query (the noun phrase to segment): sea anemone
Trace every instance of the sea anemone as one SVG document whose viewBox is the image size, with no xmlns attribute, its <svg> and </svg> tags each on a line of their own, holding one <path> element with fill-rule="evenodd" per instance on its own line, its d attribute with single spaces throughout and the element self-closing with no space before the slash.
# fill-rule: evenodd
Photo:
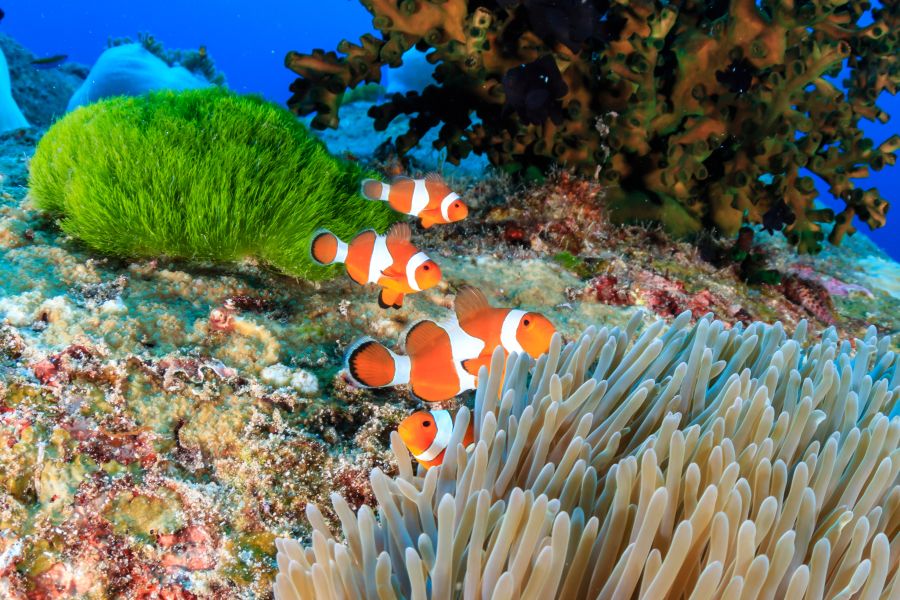
<svg viewBox="0 0 900 600">
<path fill-rule="evenodd" d="M 355 515 L 342 497 L 331 497 L 343 531 L 335 535 L 316 506 L 306 507 L 312 530 L 311 547 L 286 539 L 277 540 L 279 572 L 274 589 L 276 598 L 569 598 L 896 598 L 900 592 L 897 545 L 900 526 L 900 416 L 900 366 L 887 338 L 879 338 L 874 328 L 851 344 L 829 328 L 816 343 L 807 343 L 805 321 L 790 338 L 780 324 L 725 325 L 706 316 L 690 328 L 691 314 L 683 313 L 667 328 L 658 320 L 636 336 L 643 317 L 637 314 L 625 328 L 590 328 L 576 341 L 565 345 L 555 336 L 550 352 L 536 361 L 512 354 L 503 369 L 503 354 L 495 352 L 489 376 L 482 370 L 473 410 L 462 408 L 442 466 L 418 471 L 395 433 L 391 440 L 399 471 L 392 479 L 376 468 L 370 476 L 379 514 L 363 505 Z M 476 445 L 467 451 L 459 442 L 469 420 L 474 419 Z"/>
</svg>

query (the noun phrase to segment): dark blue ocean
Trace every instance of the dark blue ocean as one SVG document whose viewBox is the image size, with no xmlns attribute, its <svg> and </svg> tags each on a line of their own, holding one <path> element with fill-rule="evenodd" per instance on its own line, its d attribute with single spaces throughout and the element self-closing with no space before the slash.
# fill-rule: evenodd
<svg viewBox="0 0 900 600">
<path fill-rule="evenodd" d="M 288 87 L 296 76 L 282 64 L 288 50 L 307 51 L 315 48 L 334 49 L 343 37 L 356 41 L 361 34 L 374 31 L 370 16 L 356 0 L 191 0 L 144 2 L 113 0 L 91 0 L 85 3 L 60 0 L 8 0 L 0 6 L 5 13 L 0 29 L 40 56 L 67 54 L 70 60 L 91 65 L 106 47 L 108 38 L 136 37 L 139 32 L 151 33 L 168 48 L 190 49 L 205 46 L 218 67 L 225 74 L 229 88 L 244 93 L 257 93 L 283 105 L 290 95 Z M 868 180 L 857 183 L 862 189 L 876 187 L 894 207 L 889 213 L 887 226 L 871 233 L 864 224 L 858 224 L 859 231 L 868 235 L 896 259 L 900 260 L 900 167 L 894 166 L 872 174 Z M 880 107 L 895 117 L 886 124 L 863 122 L 863 130 L 878 143 L 900 131 L 900 97 L 885 95 L 880 100 Z M 824 204 L 840 209 L 841 203 L 830 198 L 823 182 L 818 181 Z"/>
</svg>

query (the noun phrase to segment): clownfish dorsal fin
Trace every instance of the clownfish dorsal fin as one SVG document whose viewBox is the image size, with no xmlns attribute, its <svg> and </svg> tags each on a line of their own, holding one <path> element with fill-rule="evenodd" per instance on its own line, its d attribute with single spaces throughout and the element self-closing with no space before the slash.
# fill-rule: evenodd
<svg viewBox="0 0 900 600">
<path fill-rule="evenodd" d="M 459 324 L 463 325 L 483 311 L 491 307 L 485 295 L 477 288 L 470 286 L 463 286 L 458 292 L 454 301 L 454 308 Z"/>
<path fill-rule="evenodd" d="M 408 176 L 402 175 L 395 175 L 391 180 L 391 184 L 394 185 L 398 183 L 400 183 L 404 181 L 408 181 L 412 180 L 412 178 Z"/>
<path fill-rule="evenodd" d="M 428 173 L 425 177 L 425 181 L 435 183 L 446 184 L 446 183 L 442 175 L 439 173 L 433 171 Z"/>
<path fill-rule="evenodd" d="M 429 351 L 444 338 L 447 337 L 446 331 L 433 321 L 427 320 L 423 320 L 413 325 L 406 334 L 404 346 L 408 356 L 413 357 Z"/>
<path fill-rule="evenodd" d="M 398 222 L 391 226 L 386 235 L 388 242 L 394 241 L 403 242 L 410 242 L 412 233 L 408 223 Z"/>
</svg>

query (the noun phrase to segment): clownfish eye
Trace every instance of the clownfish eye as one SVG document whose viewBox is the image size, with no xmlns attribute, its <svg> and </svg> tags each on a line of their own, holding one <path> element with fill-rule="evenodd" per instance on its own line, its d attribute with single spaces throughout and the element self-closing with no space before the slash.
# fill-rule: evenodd
<svg viewBox="0 0 900 600">
<path fill-rule="evenodd" d="M 427 265 L 424 265 L 424 270 L 427 271 L 431 268 Z"/>
<path fill-rule="evenodd" d="M 431 422 L 427 420 L 423 422 L 423 427 L 430 427 L 431 423 Z"/>
<path fill-rule="evenodd" d="M 524 327 L 525 326 L 529 326 L 530 322 L 530 320 L 529 319 L 525 319 L 523 322 Z"/>
<path fill-rule="evenodd" d="M 454 206 L 455 208 L 459 208 L 460 207 L 459 203 L 455 203 Z"/>
</svg>

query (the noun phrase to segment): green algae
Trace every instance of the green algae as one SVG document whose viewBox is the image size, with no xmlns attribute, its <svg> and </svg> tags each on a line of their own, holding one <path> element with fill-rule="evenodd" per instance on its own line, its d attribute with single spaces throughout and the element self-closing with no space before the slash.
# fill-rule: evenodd
<svg viewBox="0 0 900 600">
<path fill-rule="evenodd" d="M 370 227 L 382 231 L 399 217 L 383 203 L 369 202 L 359 197 L 359 183 L 366 173 L 356 164 L 335 159 L 290 113 L 256 97 L 239 96 L 218 88 L 157 93 L 139 97 L 118 97 L 79 108 L 55 123 L 41 140 L 31 164 L 31 192 L 40 208 L 59 217 L 61 229 L 101 254 L 124 257 L 177 257 L 185 259 L 233 262 L 249 259 L 259 260 L 293 276 L 316 279 L 336 274 L 336 270 L 316 267 L 309 254 L 309 238 L 318 228 L 328 228 L 344 239 Z"/>
<path fill-rule="evenodd" d="M 155 540 L 157 535 L 172 534 L 186 526 L 186 521 L 179 496 L 174 492 L 161 487 L 152 496 L 128 491 L 117 494 L 102 515 L 113 525 L 113 531 L 119 534 L 136 536 L 147 542 Z"/>
</svg>

